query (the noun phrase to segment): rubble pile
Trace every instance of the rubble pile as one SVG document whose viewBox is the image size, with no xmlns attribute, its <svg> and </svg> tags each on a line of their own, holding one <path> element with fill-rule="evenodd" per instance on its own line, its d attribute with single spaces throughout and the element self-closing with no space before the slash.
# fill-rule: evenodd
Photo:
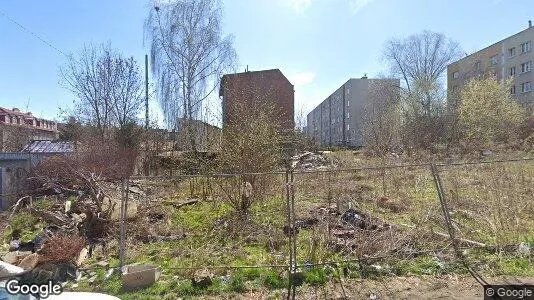
<svg viewBox="0 0 534 300">
<path fill-rule="evenodd" d="M 328 169 L 331 165 L 328 160 L 325 154 L 328 152 L 322 150 L 321 152 L 315 153 L 311 152 L 307 152 L 293 156 L 292 159 L 292 168 L 299 170 L 315 170 Z"/>
<path fill-rule="evenodd" d="M 110 246 L 116 247 L 115 235 L 120 217 L 122 194 L 120 183 L 99 179 L 92 173 L 90 177 L 80 176 L 70 184 L 64 181 L 60 182 L 48 179 L 38 178 L 38 187 L 31 190 L 15 204 L 9 220 L 21 211 L 38 218 L 40 224 L 46 224 L 40 233 L 31 240 L 23 240 L 21 230 L 11 228 L 10 234 L 5 236 L 10 237 L 8 253 L 0 253 L 1 263 L 19 267 L 24 271 L 9 276 L 17 276 L 22 282 L 35 283 L 51 281 L 61 283 L 71 280 L 95 280 L 96 276 L 83 271 L 84 264 L 87 258 L 95 257 L 95 251 L 100 245 L 102 250 L 99 256 L 104 259 Z M 146 196 L 138 186 L 132 184 L 127 191 L 128 201 L 126 218 L 130 219 L 137 218 L 138 203 Z M 108 274 L 113 273 L 107 262 L 99 260 L 99 267 L 108 268 Z M 38 204 L 44 200 L 49 203 L 45 206 Z M 0 276 L 0 281 L 5 279 Z M 5 273 L 3 277 L 8 277 Z M 34 181 L 33 186 L 37 185 Z"/>
</svg>

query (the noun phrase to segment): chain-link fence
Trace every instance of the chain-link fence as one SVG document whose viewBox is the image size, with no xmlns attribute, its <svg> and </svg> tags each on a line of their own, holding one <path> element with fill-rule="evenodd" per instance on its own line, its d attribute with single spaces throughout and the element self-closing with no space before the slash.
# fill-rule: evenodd
<svg viewBox="0 0 534 300">
<path fill-rule="evenodd" d="M 354 296 L 369 297 L 368 289 L 346 289 L 345 280 L 372 280 L 382 293 L 393 297 L 386 278 L 405 278 L 409 275 L 470 274 L 482 283 L 488 278 L 503 275 L 521 275 L 521 264 L 529 261 L 529 250 L 534 240 L 532 186 L 534 166 L 531 160 L 500 162 L 387 166 L 341 170 L 329 169 L 249 174 L 223 174 L 195 176 L 133 177 L 125 183 L 123 194 L 137 193 L 141 201 L 122 204 L 137 206 L 138 217 L 134 223 L 123 213 L 123 234 L 121 238 L 122 264 L 138 262 L 158 265 L 166 275 L 189 279 L 200 284 L 204 278 L 216 279 L 219 284 L 238 285 L 235 290 L 246 289 L 248 281 L 275 289 L 287 289 L 285 297 L 307 297 L 309 290 L 301 287 L 338 286 L 329 290 Z"/>
</svg>

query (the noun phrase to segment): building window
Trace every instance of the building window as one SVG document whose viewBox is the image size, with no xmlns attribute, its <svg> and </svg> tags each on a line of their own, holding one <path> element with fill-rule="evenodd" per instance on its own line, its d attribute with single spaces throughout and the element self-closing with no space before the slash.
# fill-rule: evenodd
<svg viewBox="0 0 534 300">
<path fill-rule="evenodd" d="M 350 93 L 350 89 L 347 88 L 346 90 L 346 94 L 349 95 Z"/>
<path fill-rule="evenodd" d="M 497 65 L 498 63 L 498 57 L 499 56 L 495 55 L 491 57 L 491 64 L 493 65 Z"/>
<path fill-rule="evenodd" d="M 350 118 L 350 114 L 351 113 L 347 112 L 347 119 Z"/>
<path fill-rule="evenodd" d="M 511 47 L 513 48 L 508 49 L 508 56 L 511 57 L 515 56 L 516 52 L 516 48 L 515 47 Z"/>
<path fill-rule="evenodd" d="M 512 85 L 510 89 L 510 94 L 514 95 L 516 92 L 516 86 L 514 85 Z"/>
<path fill-rule="evenodd" d="M 516 67 L 514 66 L 510 68 L 510 76 L 514 76 L 516 73 Z"/>
<path fill-rule="evenodd" d="M 530 92 L 531 90 L 531 82 L 526 82 L 521 84 L 521 92 L 525 93 L 526 92 Z"/>
<path fill-rule="evenodd" d="M 475 69 L 478 70 L 480 69 L 480 61 L 477 61 L 475 64 Z"/>
<path fill-rule="evenodd" d="M 522 43 L 521 46 L 521 53 L 525 53 L 530 51 L 531 44 L 529 40 L 528 42 Z"/>
<path fill-rule="evenodd" d="M 347 124 L 346 129 L 347 131 L 350 130 L 350 124 Z"/>
<path fill-rule="evenodd" d="M 350 105 L 350 101 L 348 99 L 347 101 L 347 107 L 351 106 Z"/>
<path fill-rule="evenodd" d="M 521 65 L 521 73 L 523 73 L 531 71 L 531 61 L 527 62 L 526 62 L 522 64 Z"/>
<path fill-rule="evenodd" d="M 458 79 L 459 77 L 459 72 L 457 71 L 453 73 L 453 79 Z"/>
</svg>

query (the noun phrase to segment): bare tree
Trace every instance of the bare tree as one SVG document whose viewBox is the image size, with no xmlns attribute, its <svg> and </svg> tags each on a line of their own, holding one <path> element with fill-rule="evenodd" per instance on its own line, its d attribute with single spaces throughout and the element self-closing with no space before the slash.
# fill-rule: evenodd
<svg viewBox="0 0 534 300">
<path fill-rule="evenodd" d="M 389 66 L 392 74 L 401 78 L 403 83 L 402 101 L 403 121 L 402 139 L 405 148 L 427 148 L 440 141 L 445 133 L 444 121 L 446 100 L 442 79 L 448 65 L 462 56 L 459 45 L 441 33 L 424 31 L 420 34 L 415 34 L 403 39 L 391 39 L 386 43 L 383 56 Z"/>
<path fill-rule="evenodd" d="M 387 42 L 383 54 L 384 58 L 389 65 L 392 74 L 401 77 L 404 83 L 407 93 L 412 93 L 415 89 L 419 92 L 424 91 L 423 97 L 419 97 L 418 101 L 425 113 L 430 114 L 433 99 L 432 96 L 432 90 L 440 80 L 448 65 L 461 57 L 461 51 L 458 43 L 451 40 L 441 33 L 426 31 L 419 34 L 412 35 L 404 39 L 392 39 Z"/>
<path fill-rule="evenodd" d="M 88 45 L 76 56 L 70 55 L 67 64 L 60 68 L 60 74 L 63 86 L 71 91 L 76 97 L 75 105 L 76 115 L 80 121 L 95 128 L 101 138 L 106 137 L 111 127 L 116 126 L 120 128 L 135 120 L 142 103 L 142 82 L 138 67 L 133 58 L 125 58 L 111 47 L 110 43 L 98 46 Z"/>
<path fill-rule="evenodd" d="M 363 131 L 364 137 L 367 147 L 377 154 L 382 155 L 397 148 L 400 142 L 399 140 L 401 124 L 400 88 L 396 80 L 381 81 L 374 81 L 370 83 L 370 93 L 369 102 L 365 104 L 363 116 Z"/>
<path fill-rule="evenodd" d="M 231 36 L 223 36 L 222 27 L 222 6 L 220 0 L 185 0 L 181 1 L 167 1 L 156 6 L 151 10 L 145 23 L 146 37 L 151 42 L 151 51 L 152 71 L 157 79 L 160 102 L 165 115 L 165 121 L 168 127 L 175 129 L 177 118 L 181 117 L 185 120 L 191 120 L 197 118 L 202 108 L 203 101 L 212 95 L 219 85 L 219 80 L 223 73 L 234 69 L 236 58 L 236 53 L 233 47 L 233 40 Z M 193 128 L 189 128 L 191 149 L 196 150 Z"/>
</svg>

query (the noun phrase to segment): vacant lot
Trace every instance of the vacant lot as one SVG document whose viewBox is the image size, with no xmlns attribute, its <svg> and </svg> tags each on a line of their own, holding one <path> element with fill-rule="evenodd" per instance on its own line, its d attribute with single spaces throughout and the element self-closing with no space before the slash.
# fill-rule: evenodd
<svg viewBox="0 0 534 300">
<path fill-rule="evenodd" d="M 453 251 L 433 177 L 429 165 L 403 161 L 399 159 L 375 160 L 347 151 L 328 154 L 330 167 L 295 173 L 286 180 L 286 174 L 256 174 L 251 180 L 257 183 L 252 205 L 247 211 L 239 211 L 231 202 L 243 193 L 240 176 L 181 177 L 165 178 L 137 178 L 131 182 L 132 191 L 136 196 L 137 215 L 126 222 L 126 263 L 152 263 L 162 269 L 162 276 L 156 284 L 146 289 L 128 293 L 121 291 L 120 276 L 114 275 L 105 279 L 106 268 L 93 269 L 93 280 L 82 280 L 67 287 L 78 290 L 100 291 L 135 299 L 183 296 L 265 298 L 281 298 L 289 283 L 287 270 L 292 246 L 289 241 L 288 206 L 294 205 L 296 232 L 296 260 L 299 276 L 294 279 L 299 297 L 310 298 L 340 297 L 365 298 L 373 294 L 388 298 L 426 298 L 443 295 L 449 298 L 480 297 L 482 290 L 468 274 L 464 264 Z M 522 161 L 449 165 L 437 165 L 461 255 L 467 265 L 489 281 L 506 279 L 513 282 L 534 276 L 532 254 L 524 250 L 534 247 L 534 206 L 533 201 L 534 161 Z M 84 264 L 92 269 L 97 262 L 104 260 L 112 267 L 119 266 L 117 244 L 97 253 Z"/>
</svg>

